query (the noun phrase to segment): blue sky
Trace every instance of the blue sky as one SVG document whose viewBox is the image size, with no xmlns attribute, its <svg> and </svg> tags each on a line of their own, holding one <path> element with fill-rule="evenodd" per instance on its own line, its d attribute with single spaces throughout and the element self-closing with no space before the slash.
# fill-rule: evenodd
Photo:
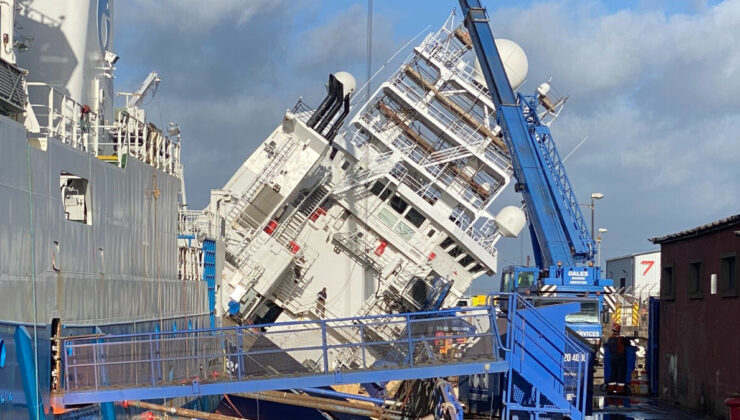
<svg viewBox="0 0 740 420">
<path fill-rule="evenodd" d="M 635 0 L 615 1 L 490 1 L 486 1 L 496 36 L 516 40 L 529 56 L 529 80 L 520 88 L 529 91 L 551 77 L 556 90 L 571 97 L 561 117 L 550 127 L 563 155 L 587 135 L 589 139 L 567 162 L 569 177 L 584 203 L 594 190 L 606 194 L 597 204 L 597 227 L 608 228 L 601 250 L 606 258 L 652 248 L 647 238 L 688 228 L 740 212 L 740 48 L 740 0 L 712 1 Z M 363 84 L 366 70 L 366 1 L 252 0 L 221 0 L 213 3 L 194 0 L 129 0 L 115 4 L 115 50 L 121 57 L 116 83 L 119 90 L 133 90 L 149 71 L 158 70 L 163 80 L 155 97 L 148 102 L 149 118 L 159 125 L 178 120 L 183 130 L 187 188 L 191 208 L 203 208 L 211 188 L 220 188 L 245 158 L 258 146 L 300 96 L 312 104 L 320 102 L 328 73 L 347 69 Z M 374 0 L 373 64 L 376 68 L 412 37 L 429 25 L 432 30 L 440 26 L 458 2 Z M 500 267 L 518 262 L 531 253 L 528 241 L 505 239 L 500 242 Z M 512 191 L 495 204 L 501 206 L 520 201 Z M 486 291 L 489 283 L 479 280 L 475 288 Z"/>
</svg>

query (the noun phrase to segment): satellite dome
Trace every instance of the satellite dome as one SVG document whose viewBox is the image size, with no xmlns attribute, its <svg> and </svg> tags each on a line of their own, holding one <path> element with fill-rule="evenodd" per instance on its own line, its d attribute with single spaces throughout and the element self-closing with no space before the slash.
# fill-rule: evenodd
<svg viewBox="0 0 740 420">
<path fill-rule="evenodd" d="M 356 81 L 354 77 L 349 73 L 344 71 L 334 73 L 334 76 L 338 81 L 342 83 L 343 87 L 343 98 L 350 94 L 353 93 L 356 87 Z"/>
<path fill-rule="evenodd" d="M 517 237 L 522 230 L 526 225 L 526 215 L 519 207 L 513 206 L 506 206 L 495 216 L 495 222 L 500 232 L 507 237 Z"/>
<path fill-rule="evenodd" d="M 502 61 L 512 89 L 517 89 L 523 83 L 526 78 L 528 70 L 528 60 L 526 55 L 522 48 L 516 43 L 507 39 L 496 39 L 495 43 Z M 487 86 L 481 70 L 480 63 L 476 57 L 474 64 L 475 72 L 474 77 L 476 81 L 484 86 Z"/>
</svg>

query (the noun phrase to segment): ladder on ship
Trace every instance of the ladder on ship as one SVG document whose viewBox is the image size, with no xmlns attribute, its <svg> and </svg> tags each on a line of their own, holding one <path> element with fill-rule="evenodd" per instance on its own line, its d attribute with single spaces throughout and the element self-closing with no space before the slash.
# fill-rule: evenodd
<svg viewBox="0 0 740 420">
<path fill-rule="evenodd" d="M 251 202 L 259 191 L 262 186 L 268 184 L 274 177 L 283 163 L 285 163 L 293 150 L 297 146 L 298 142 L 294 137 L 289 136 L 286 143 L 275 151 L 275 153 L 269 160 L 256 179 L 250 186 L 240 197 L 237 203 L 225 218 L 227 226 L 230 226 L 233 221 L 237 219 Z"/>
<path fill-rule="evenodd" d="M 354 383 L 362 383 L 490 373 L 504 373 L 506 386 L 501 397 L 505 405 L 504 418 L 548 418 L 559 415 L 575 420 L 583 420 L 589 403 L 588 393 L 591 352 L 587 345 L 568 336 L 565 327 L 565 315 L 579 310 L 577 302 L 536 308 L 518 294 L 499 294 L 489 296 L 490 305 L 470 308 L 456 308 L 430 312 L 282 323 L 227 328 L 74 338 L 63 338 L 63 390 L 51 396 L 56 402 L 68 406 L 102 402 L 200 396 L 283 389 L 296 389 Z M 341 369 L 330 368 L 340 348 L 355 346 L 365 355 L 383 353 L 383 357 L 364 357 L 358 366 Z M 377 339 L 363 330 L 378 324 L 398 324 L 404 332 L 392 340 Z M 344 335 L 358 339 L 333 345 L 329 338 L 336 330 L 351 329 L 360 332 Z M 321 331 L 321 344 L 302 342 L 303 333 Z M 450 343 L 454 343 L 454 351 L 441 351 Z M 273 341 L 288 343 L 284 348 L 276 346 Z M 503 332 L 498 325 L 508 325 Z M 446 331 L 442 337 L 437 331 Z"/>
</svg>

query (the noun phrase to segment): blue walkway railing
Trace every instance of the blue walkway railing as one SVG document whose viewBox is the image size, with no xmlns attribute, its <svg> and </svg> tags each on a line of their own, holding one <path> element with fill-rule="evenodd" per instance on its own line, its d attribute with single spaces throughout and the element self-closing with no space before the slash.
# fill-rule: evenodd
<svg viewBox="0 0 740 420">
<path fill-rule="evenodd" d="M 589 402 L 587 396 L 590 355 L 588 347 L 565 334 L 565 314 L 579 310 L 579 303 L 535 306 L 518 294 L 492 294 L 486 307 L 452 309 L 432 312 L 282 323 L 189 331 L 158 332 L 143 334 L 68 338 L 63 341 L 64 393 L 61 397 L 64 405 L 140 399 L 150 399 L 328 386 L 343 383 L 361 383 L 499 372 L 506 374 L 505 419 L 522 414 L 538 416 L 557 413 L 581 420 Z M 507 329 L 503 335 L 496 323 L 506 321 Z"/>
<path fill-rule="evenodd" d="M 516 414 L 551 413 L 560 413 L 568 415 L 572 419 L 582 419 L 585 415 L 589 402 L 588 395 L 591 351 L 586 344 L 569 337 L 565 332 L 565 314 L 578 311 L 580 304 L 576 302 L 562 304 L 562 298 L 552 300 L 553 304 L 548 305 L 545 298 L 536 298 L 542 306 L 533 306 L 530 299 L 526 299 L 519 294 L 491 295 L 492 302 L 497 302 L 506 309 L 508 321 L 507 341 L 508 351 L 505 358 L 510 364 L 504 400 L 505 408 L 504 418 L 515 417 Z"/>
<path fill-rule="evenodd" d="M 492 307 L 464 308 L 424 313 L 400 314 L 329 320 L 294 322 L 215 329 L 64 339 L 64 404 L 73 404 L 132 399 L 169 398 L 179 396 L 291 388 L 396 379 L 407 379 L 490 372 L 506 370 L 506 363 L 499 355 L 499 334 L 495 322 L 496 310 Z M 376 331 L 390 328 L 401 332 L 394 340 L 380 339 Z M 350 366 L 343 366 L 348 350 L 357 355 Z M 332 337 L 344 337 L 341 343 Z"/>
</svg>

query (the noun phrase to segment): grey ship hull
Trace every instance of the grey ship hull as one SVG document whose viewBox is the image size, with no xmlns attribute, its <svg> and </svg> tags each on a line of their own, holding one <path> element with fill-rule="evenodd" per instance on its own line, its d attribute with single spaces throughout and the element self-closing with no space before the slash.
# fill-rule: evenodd
<svg viewBox="0 0 740 420">
<path fill-rule="evenodd" d="M 180 180 L 130 157 L 124 169 L 51 139 L 44 150 L 30 145 L 25 128 L 13 120 L 0 116 L 0 341 L 0 347 L 5 347 L 5 364 L 0 369 L 0 419 L 28 418 L 33 412 L 29 407 L 29 394 L 35 394 L 34 372 L 22 367 L 21 358 L 25 350 L 16 340 L 19 331 L 38 344 L 38 386 L 46 417 L 51 417 L 50 399 L 52 360 L 51 349 L 52 323 L 58 319 L 63 336 L 96 333 L 125 333 L 206 327 L 208 323 L 208 302 L 206 282 L 178 280 L 177 205 Z M 87 224 L 66 220 L 60 190 L 60 175 L 63 171 L 88 179 L 92 224 Z"/>
</svg>

